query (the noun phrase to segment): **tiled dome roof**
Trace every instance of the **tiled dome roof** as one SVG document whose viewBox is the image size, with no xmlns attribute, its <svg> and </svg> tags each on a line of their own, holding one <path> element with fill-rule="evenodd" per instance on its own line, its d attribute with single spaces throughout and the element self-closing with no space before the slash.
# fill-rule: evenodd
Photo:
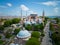
<svg viewBox="0 0 60 45">
<path fill-rule="evenodd" d="M 26 30 L 21 30 L 17 35 L 18 38 L 26 38 L 32 35 Z"/>
</svg>

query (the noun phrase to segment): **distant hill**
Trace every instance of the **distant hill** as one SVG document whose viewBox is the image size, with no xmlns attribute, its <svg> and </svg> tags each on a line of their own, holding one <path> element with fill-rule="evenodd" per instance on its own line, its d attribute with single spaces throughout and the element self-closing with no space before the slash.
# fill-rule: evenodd
<svg viewBox="0 0 60 45">
<path fill-rule="evenodd" d="M 0 18 L 5 19 L 11 19 L 16 18 L 20 18 L 22 16 L 0 16 Z"/>
</svg>

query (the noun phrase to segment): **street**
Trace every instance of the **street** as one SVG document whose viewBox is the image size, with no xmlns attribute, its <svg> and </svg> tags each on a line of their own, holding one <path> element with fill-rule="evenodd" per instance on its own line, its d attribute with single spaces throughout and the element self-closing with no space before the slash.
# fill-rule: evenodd
<svg viewBox="0 0 60 45">
<path fill-rule="evenodd" d="M 49 23 L 51 22 L 47 22 L 46 27 L 45 25 L 44 32 L 45 36 L 43 37 L 41 45 L 52 45 L 51 38 L 49 36 Z"/>
</svg>

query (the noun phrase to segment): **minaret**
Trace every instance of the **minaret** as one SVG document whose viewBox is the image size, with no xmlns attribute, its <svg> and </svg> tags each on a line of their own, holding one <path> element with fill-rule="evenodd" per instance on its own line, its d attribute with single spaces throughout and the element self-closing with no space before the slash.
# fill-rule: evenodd
<svg viewBox="0 0 60 45">
<path fill-rule="evenodd" d="M 45 14 L 44 9 L 42 15 L 43 26 L 44 26 Z"/>
<path fill-rule="evenodd" d="M 44 18 L 45 14 L 44 9 L 43 11 L 42 18 Z"/>
<path fill-rule="evenodd" d="M 26 12 L 26 18 L 27 16 L 27 10 Z"/>
<path fill-rule="evenodd" d="M 22 8 L 21 10 L 21 19 L 22 17 Z"/>
<path fill-rule="evenodd" d="M 22 8 L 21 10 L 21 25 L 22 27 L 20 28 L 23 28 L 23 19 L 22 12 Z"/>
</svg>

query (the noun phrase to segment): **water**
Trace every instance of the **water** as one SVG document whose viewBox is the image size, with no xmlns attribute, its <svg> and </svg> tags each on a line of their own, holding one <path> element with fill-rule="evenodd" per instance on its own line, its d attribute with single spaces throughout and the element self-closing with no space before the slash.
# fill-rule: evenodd
<svg viewBox="0 0 60 45">
<path fill-rule="evenodd" d="M 60 18 L 60 16 L 48 16 L 46 17 L 53 18 Z"/>
</svg>

